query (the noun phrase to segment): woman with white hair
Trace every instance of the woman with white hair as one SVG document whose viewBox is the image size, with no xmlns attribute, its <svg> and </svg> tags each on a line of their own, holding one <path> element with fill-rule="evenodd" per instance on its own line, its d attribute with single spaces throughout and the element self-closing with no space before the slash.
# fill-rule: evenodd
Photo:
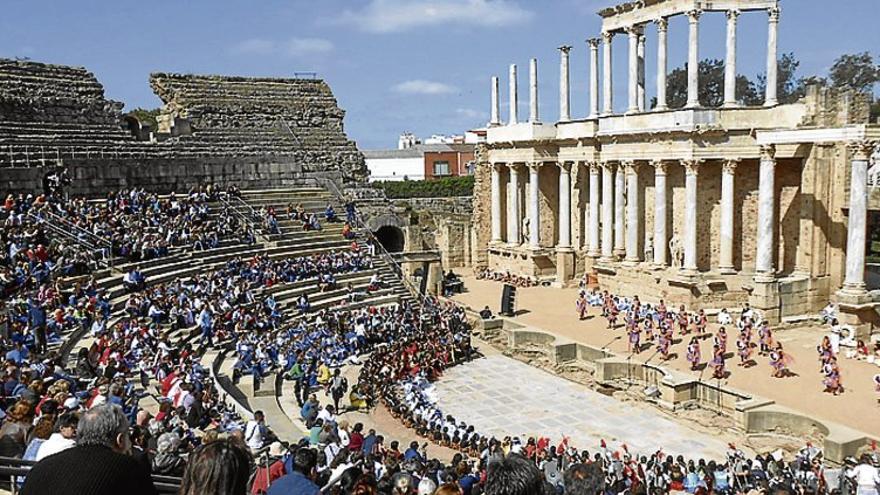
<svg viewBox="0 0 880 495">
<path fill-rule="evenodd" d="M 185 468 L 185 462 L 178 452 L 181 441 L 176 433 L 170 432 L 160 435 L 157 442 L 157 453 L 153 460 L 152 469 L 154 474 L 177 477 L 182 476 Z"/>
</svg>

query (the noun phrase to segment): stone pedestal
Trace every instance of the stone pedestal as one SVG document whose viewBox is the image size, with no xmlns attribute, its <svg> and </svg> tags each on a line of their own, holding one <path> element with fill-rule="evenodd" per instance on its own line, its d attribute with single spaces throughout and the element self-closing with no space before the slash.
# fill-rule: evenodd
<svg viewBox="0 0 880 495">
<path fill-rule="evenodd" d="M 556 260 L 557 282 L 563 286 L 574 278 L 575 266 L 575 258 L 573 249 L 558 248 L 556 250 Z"/>
<path fill-rule="evenodd" d="M 844 288 L 835 293 L 832 299 L 838 306 L 838 320 L 841 324 L 852 326 L 855 330 L 856 338 L 866 339 L 870 336 L 873 324 L 878 320 L 878 314 L 867 291 L 851 290 Z"/>
<path fill-rule="evenodd" d="M 767 276 L 757 275 L 754 280 L 754 288 L 749 298 L 749 303 L 751 307 L 759 311 L 763 316 L 767 320 L 772 324 L 776 324 L 780 322 L 779 294 L 779 282 L 774 276 Z"/>
</svg>

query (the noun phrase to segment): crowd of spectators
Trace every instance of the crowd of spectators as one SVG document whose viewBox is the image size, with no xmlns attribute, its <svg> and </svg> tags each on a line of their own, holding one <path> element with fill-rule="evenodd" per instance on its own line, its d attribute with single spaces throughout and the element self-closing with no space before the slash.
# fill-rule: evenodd
<svg viewBox="0 0 880 495">
<path fill-rule="evenodd" d="M 114 315 L 109 298 L 92 276 L 63 287 L 50 273 L 44 277 L 36 249 L 20 258 L 19 243 L 31 243 L 41 226 L 12 223 L 6 230 L 4 264 L 20 277 L 5 295 L 2 316 L 4 351 L 0 455 L 38 461 L 22 483 L 22 494 L 157 493 L 149 474 L 182 477 L 180 494 L 375 494 L 502 495 L 630 493 L 742 493 L 751 490 L 780 493 L 871 492 L 879 482 L 876 453 L 849 462 L 840 476 L 830 476 L 820 450 L 809 445 L 789 462 L 776 453 L 749 458 L 732 444 L 726 459 L 689 459 L 658 452 L 638 453 L 602 444 L 595 451 L 579 450 L 565 439 L 493 437 L 461 419 L 444 414 L 428 390 L 447 368 L 474 357 L 469 324 L 462 308 L 433 299 L 382 307 L 344 305 L 314 312 L 299 298 L 292 316 L 275 300 L 274 287 L 308 280 L 321 290 L 335 290 L 337 276 L 373 268 L 372 256 L 355 241 L 350 249 L 279 260 L 262 255 L 232 259 L 213 271 L 154 285 L 132 274 L 123 311 Z M 216 247 L 218 225 L 204 216 L 206 204 L 218 191 L 201 187 L 182 198 L 159 199 L 141 191 L 122 191 L 109 197 L 105 210 L 74 199 L 57 213 L 95 234 L 113 239 L 116 254 L 143 259 L 164 254 L 163 249 L 187 244 L 197 247 Z M 309 435 L 301 439 L 277 439 L 260 411 L 244 419 L 224 402 L 202 360 L 203 353 L 218 346 L 234 354 L 236 371 L 259 379 L 271 370 L 294 382 L 296 398 Z M 397 442 L 346 418 L 348 410 L 367 410 L 380 404 L 422 441 Z M 47 345 L 77 328 L 88 330 L 91 343 L 79 350 L 71 369 Z M 48 243 L 53 266 L 70 256 L 57 241 Z M 428 452 L 430 443 L 458 452 L 444 461 Z M 344 373 L 350 363 L 362 366 L 350 388 Z M 315 395 L 318 390 L 327 391 L 332 403 L 322 405 Z M 159 404 L 153 415 L 143 403 L 154 400 Z M 29 209 L 44 201 L 22 199 Z M 379 288 L 379 277 L 371 277 L 370 288 Z M 227 211 L 223 221 L 233 222 L 235 216 Z M 14 198 L 8 212 L 19 211 Z"/>
</svg>

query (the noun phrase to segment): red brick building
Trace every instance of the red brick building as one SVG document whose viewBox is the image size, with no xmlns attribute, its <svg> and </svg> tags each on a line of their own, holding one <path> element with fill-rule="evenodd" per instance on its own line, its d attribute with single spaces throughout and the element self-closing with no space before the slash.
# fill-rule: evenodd
<svg viewBox="0 0 880 495">
<path fill-rule="evenodd" d="M 424 176 L 426 180 L 445 177 L 470 175 L 473 173 L 474 161 L 474 146 L 470 144 L 451 144 L 449 145 L 441 145 L 448 150 L 425 150 L 424 155 Z"/>
</svg>

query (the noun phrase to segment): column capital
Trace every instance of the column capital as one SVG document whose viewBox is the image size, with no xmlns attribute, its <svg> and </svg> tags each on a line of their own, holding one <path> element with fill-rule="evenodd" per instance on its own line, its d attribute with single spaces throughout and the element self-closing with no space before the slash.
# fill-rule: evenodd
<svg viewBox="0 0 880 495">
<path fill-rule="evenodd" d="M 689 23 L 694 23 L 698 22 L 698 21 L 701 16 L 703 11 L 700 9 L 693 9 L 686 12 L 687 18 L 688 16 Z"/>
<path fill-rule="evenodd" d="M 609 161 L 604 161 L 600 162 L 600 167 L 604 168 L 610 172 L 614 172 L 616 168 L 616 163 L 615 161 L 607 160 Z"/>
<path fill-rule="evenodd" d="M 770 160 L 775 160 L 776 150 L 776 146 L 777 145 L 773 144 L 760 145 L 760 156 L 763 161 L 765 159 Z"/>
<path fill-rule="evenodd" d="M 848 142 L 847 144 L 847 148 L 852 159 L 855 160 L 859 160 L 868 161 L 873 154 L 879 144 L 878 141 L 863 140 Z"/>
<path fill-rule="evenodd" d="M 741 14 L 741 10 L 737 9 L 731 9 L 726 11 L 726 15 L 727 19 L 731 21 L 736 22 L 738 18 Z"/>
<path fill-rule="evenodd" d="M 724 173 L 733 174 L 741 161 L 738 157 L 734 159 L 725 159 L 723 162 L 722 169 Z"/>
<path fill-rule="evenodd" d="M 633 160 L 625 160 L 621 162 L 621 163 L 625 170 L 626 175 L 632 175 L 637 174 L 638 170 L 642 164 Z"/>
<path fill-rule="evenodd" d="M 560 52 L 567 55 L 572 50 L 572 46 L 566 45 L 562 45 L 557 48 Z"/>
<path fill-rule="evenodd" d="M 644 35 L 644 29 L 642 25 L 635 24 L 637 25 L 633 25 L 625 27 L 624 30 L 630 37 L 634 36 L 638 37 Z"/>
<path fill-rule="evenodd" d="M 686 175 L 691 175 L 695 176 L 699 174 L 699 169 L 703 162 L 703 160 L 697 159 L 687 159 L 680 161 L 685 168 Z"/>
<path fill-rule="evenodd" d="M 610 44 L 613 40 L 615 33 L 610 31 L 606 31 L 601 33 L 601 35 L 602 39 L 605 44 Z"/>
<path fill-rule="evenodd" d="M 506 165 L 504 162 L 493 162 L 489 164 L 494 170 L 499 171 Z"/>
<path fill-rule="evenodd" d="M 778 23 L 780 19 L 781 12 L 781 8 L 777 5 L 772 7 L 767 10 L 769 18 L 768 17 L 769 22 L 774 23 Z"/>
<path fill-rule="evenodd" d="M 585 164 L 589 170 L 589 173 L 598 175 L 600 171 L 601 165 L 599 162 L 595 161 L 586 161 Z"/>
<path fill-rule="evenodd" d="M 598 50 L 599 46 L 603 39 L 599 38 L 590 38 L 584 41 L 589 45 L 591 49 Z"/>
<path fill-rule="evenodd" d="M 656 24 L 658 31 L 665 32 L 668 30 L 668 18 L 666 17 L 659 17 L 653 21 L 655 25 Z"/>
<path fill-rule="evenodd" d="M 668 169 L 668 161 L 660 159 L 655 159 L 650 162 L 652 167 L 654 167 L 655 171 L 655 176 L 663 176 L 667 175 Z"/>
<path fill-rule="evenodd" d="M 545 162 L 539 161 L 532 161 L 526 163 L 527 169 L 528 167 L 530 171 L 535 171 L 540 168 L 543 164 Z"/>
</svg>

